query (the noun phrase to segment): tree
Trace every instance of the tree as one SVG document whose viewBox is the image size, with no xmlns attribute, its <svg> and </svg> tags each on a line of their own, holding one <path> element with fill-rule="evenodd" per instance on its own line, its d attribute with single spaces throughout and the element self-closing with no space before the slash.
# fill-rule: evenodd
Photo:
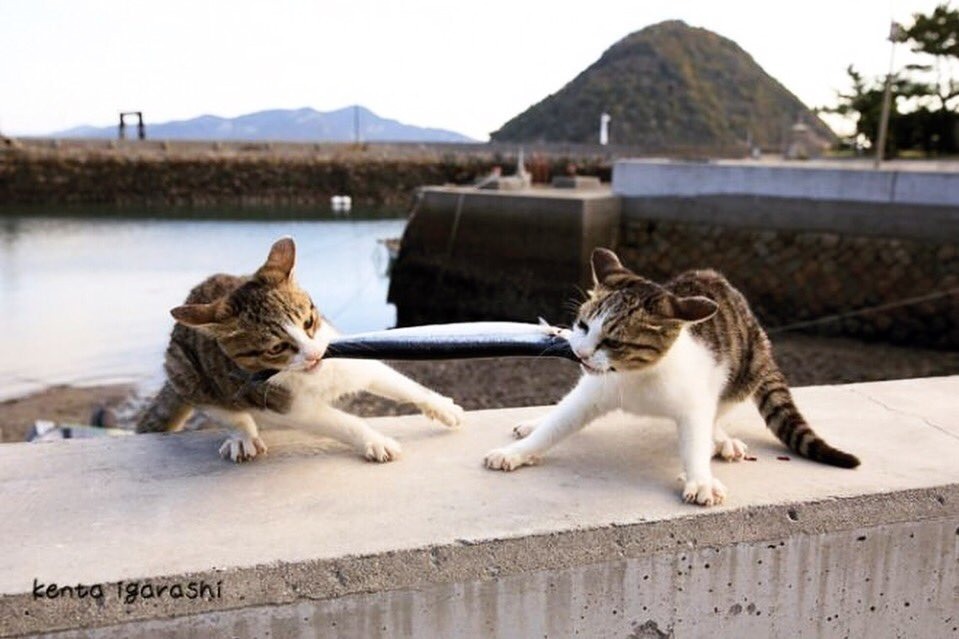
<svg viewBox="0 0 959 639">
<path fill-rule="evenodd" d="M 918 64 L 906 66 L 910 71 L 933 75 L 925 83 L 927 94 L 938 99 L 939 110 L 952 110 L 950 103 L 959 97 L 959 87 L 953 77 L 953 67 L 959 59 L 959 10 L 951 9 L 948 3 L 938 5 L 929 15 L 918 13 L 913 15 L 913 24 L 900 32 L 899 42 L 911 43 L 914 52 L 932 56 L 934 63 L 925 65 Z"/>
<path fill-rule="evenodd" d="M 884 91 L 884 83 L 882 79 L 867 80 L 851 65 L 846 68 L 851 84 L 851 92 L 837 94 L 838 101 L 836 106 L 824 108 L 824 111 L 847 116 L 856 116 L 856 137 L 862 135 L 874 146 L 877 141 Z M 887 137 L 885 154 L 893 157 L 901 146 L 895 133 L 900 129 L 896 124 L 901 115 L 898 108 L 898 99 L 912 97 L 925 90 L 908 79 L 894 75 L 891 80 L 890 133 Z"/>
<path fill-rule="evenodd" d="M 959 62 L 959 10 L 951 9 L 948 3 L 942 3 L 929 14 L 914 13 L 912 24 L 905 29 L 894 25 L 893 36 L 896 42 L 909 43 L 914 52 L 931 56 L 930 64 L 910 64 L 892 76 L 889 133 L 883 155 L 892 156 L 902 149 L 921 149 L 928 153 L 939 152 L 954 153 L 959 151 L 959 114 L 955 111 L 959 104 L 959 84 L 955 79 L 955 68 Z M 837 106 L 824 110 L 845 115 L 855 115 L 857 138 L 860 134 L 876 145 L 883 98 L 884 78 L 866 79 L 850 65 L 847 70 L 852 87 L 850 92 L 838 94 Z"/>
</svg>

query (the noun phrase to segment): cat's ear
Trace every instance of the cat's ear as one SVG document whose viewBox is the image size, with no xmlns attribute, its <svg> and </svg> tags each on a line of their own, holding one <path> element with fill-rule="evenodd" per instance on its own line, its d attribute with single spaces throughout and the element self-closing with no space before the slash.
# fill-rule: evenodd
<svg viewBox="0 0 959 639">
<path fill-rule="evenodd" d="M 592 272 L 594 285 L 598 285 L 606 282 L 615 276 L 628 274 L 629 272 L 622 264 L 614 252 L 608 249 L 599 247 L 594 249 L 592 253 L 591 260 Z"/>
<path fill-rule="evenodd" d="M 227 318 L 228 314 L 221 300 L 212 303 L 200 304 L 187 304 L 171 309 L 170 314 L 180 323 L 188 326 L 207 329 L 212 331 Z"/>
<path fill-rule="evenodd" d="M 707 320 L 714 316 L 718 310 L 718 305 L 712 300 L 703 296 L 679 297 L 672 296 L 669 305 L 669 315 L 674 319 L 689 323 L 695 323 Z"/>
<path fill-rule="evenodd" d="M 273 284 L 280 284 L 291 279 L 295 262 L 295 243 L 291 237 L 285 237 L 276 241 L 272 246 L 268 257 L 266 261 L 254 275 L 258 279 Z"/>
</svg>

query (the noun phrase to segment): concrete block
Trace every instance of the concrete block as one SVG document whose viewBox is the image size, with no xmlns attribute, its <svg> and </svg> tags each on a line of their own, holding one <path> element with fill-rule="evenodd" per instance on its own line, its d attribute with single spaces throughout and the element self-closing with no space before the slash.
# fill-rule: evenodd
<svg viewBox="0 0 959 639">
<path fill-rule="evenodd" d="M 668 422 L 610 415 L 555 448 L 539 465 L 508 474 L 486 471 L 480 463 L 485 450 L 507 443 L 515 422 L 543 414 L 545 407 L 471 412 L 459 431 L 448 431 L 419 417 L 373 419 L 373 425 L 403 442 L 404 458 L 386 465 L 367 464 L 345 449 L 294 431 L 267 431 L 270 454 L 249 464 L 231 465 L 215 455 L 222 432 L 205 432 L 0 446 L 0 636 L 60 631 L 62 637 L 193 636 L 488 637 L 544 636 L 941 637 L 955 633 L 959 569 L 959 376 L 918 380 L 796 389 L 797 403 L 823 437 L 861 456 L 863 467 L 850 471 L 814 464 L 789 453 L 764 429 L 753 407 L 743 406 L 725 419 L 728 431 L 747 442 L 758 461 L 713 465 L 731 492 L 728 504 L 708 510 L 680 503 L 675 430 Z M 102 584 L 103 597 L 34 597 L 34 578 L 43 584 Z M 213 586 L 204 598 L 172 598 L 169 587 L 195 582 Z"/>
<path fill-rule="evenodd" d="M 543 188 L 532 188 L 516 192 L 489 191 L 458 187 L 428 187 L 421 190 L 419 203 L 404 232 L 400 253 L 391 275 L 389 300 L 396 305 L 399 325 L 493 318 L 532 321 L 541 315 L 557 323 L 563 319 L 555 316 L 589 281 L 588 257 L 595 246 L 615 246 L 620 226 L 620 201 L 606 189 L 579 191 Z"/>
<path fill-rule="evenodd" d="M 554 176 L 551 181 L 552 188 L 575 189 L 598 189 L 602 188 L 602 184 L 599 178 L 594 176 L 567 176 L 562 175 L 558 176 Z"/>
</svg>

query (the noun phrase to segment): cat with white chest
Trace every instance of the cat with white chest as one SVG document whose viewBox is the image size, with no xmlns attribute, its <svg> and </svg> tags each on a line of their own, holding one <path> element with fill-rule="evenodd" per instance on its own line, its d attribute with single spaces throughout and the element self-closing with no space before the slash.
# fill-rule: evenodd
<svg viewBox="0 0 959 639">
<path fill-rule="evenodd" d="M 717 422 L 735 404 L 752 398 L 771 431 L 796 453 L 816 461 L 845 468 L 858 467 L 859 459 L 828 444 L 813 431 L 794 404 L 787 382 L 773 359 L 771 343 L 742 295 L 715 271 L 689 271 L 661 286 L 627 270 L 612 251 L 597 248 L 592 255 L 594 286 L 579 312 L 568 339 L 585 372 L 578 385 L 542 420 L 518 425 L 513 431 L 520 441 L 488 453 L 484 463 L 489 469 L 511 471 L 534 462 L 551 447 L 603 415 L 619 409 L 633 414 L 671 418 L 678 426 L 680 456 L 684 472 L 683 501 L 708 506 L 724 502 L 726 487 L 711 474 L 711 458 L 716 455 L 730 462 L 743 459 L 747 445 L 727 435 Z"/>
<path fill-rule="evenodd" d="M 345 443 L 370 460 L 384 462 L 395 459 L 402 451 L 397 441 L 372 429 L 364 420 L 332 406 L 333 401 L 343 396 L 364 391 L 402 403 L 414 404 L 427 416 L 453 428 L 461 422 L 464 411 L 450 399 L 433 392 L 378 361 L 340 359 L 322 360 L 328 343 L 338 333 L 321 315 L 308 295 L 293 279 L 295 248 L 293 240 L 285 237 L 274 244 L 265 263 L 251 276 L 213 275 L 192 290 L 185 303 L 170 312 L 177 321 L 165 357 L 166 384 L 138 420 L 137 432 L 178 431 L 196 408 L 233 431 L 220 448 L 220 454 L 236 462 L 251 460 L 268 449 L 258 433 L 261 425 L 301 428 Z M 266 381 L 254 381 L 256 372 L 278 371 Z"/>
</svg>

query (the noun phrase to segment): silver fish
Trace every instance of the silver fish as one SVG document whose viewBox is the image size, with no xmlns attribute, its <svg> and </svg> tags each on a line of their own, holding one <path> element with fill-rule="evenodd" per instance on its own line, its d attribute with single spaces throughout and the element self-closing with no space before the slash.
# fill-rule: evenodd
<svg viewBox="0 0 959 639">
<path fill-rule="evenodd" d="M 415 360 L 428 360 L 509 357 L 555 357 L 578 361 L 570 347 L 564 330 L 545 323 L 535 324 L 511 322 L 467 322 L 392 329 L 337 337 L 331 340 L 324 358 Z"/>
</svg>

